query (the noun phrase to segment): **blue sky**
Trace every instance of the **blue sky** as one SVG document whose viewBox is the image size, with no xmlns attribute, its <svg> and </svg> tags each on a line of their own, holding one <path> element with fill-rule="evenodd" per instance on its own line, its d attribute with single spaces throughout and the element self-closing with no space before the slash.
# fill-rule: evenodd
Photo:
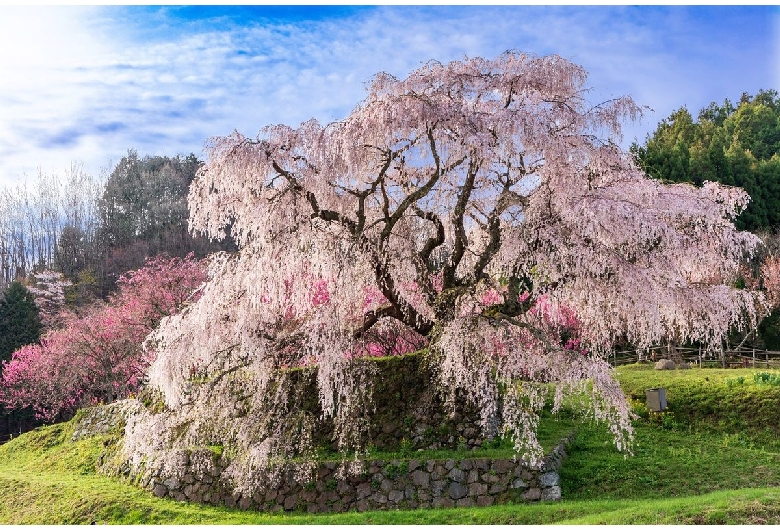
<svg viewBox="0 0 780 530">
<path fill-rule="evenodd" d="M 469 56 L 495 57 L 509 48 L 539 55 L 556 53 L 587 68 L 593 104 L 625 93 L 653 109 L 640 124 L 626 125 L 624 147 L 636 139 L 641 143 L 659 121 L 684 104 L 694 115 L 711 101 L 738 100 L 742 92 L 754 93 L 761 88 L 780 89 L 780 8 L 771 5 L 747 7 L 677 6 L 440 6 L 272 6 L 200 7 L 166 6 L 0 7 L 0 186 L 35 180 L 38 170 L 61 176 L 74 161 L 96 176 L 116 163 L 131 147 L 143 155 L 202 154 L 207 138 L 237 131 L 254 137 L 265 124 L 284 123 L 294 126 L 312 117 L 324 122 L 342 118 L 365 97 L 364 83 L 381 70 L 401 78 L 428 60 L 450 61 Z"/>
</svg>

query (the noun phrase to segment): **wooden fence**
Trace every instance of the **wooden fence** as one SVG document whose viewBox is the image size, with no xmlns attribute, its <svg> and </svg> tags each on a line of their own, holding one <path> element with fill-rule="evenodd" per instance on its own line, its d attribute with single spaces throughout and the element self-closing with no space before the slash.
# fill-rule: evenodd
<svg viewBox="0 0 780 530">
<path fill-rule="evenodd" d="M 681 359 L 692 366 L 703 367 L 721 367 L 726 368 L 749 367 L 780 368 L 780 351 L 776 351 L 748 348 L 726 349 L 714 352 L 695 348 L 675 347 L 671 352 L 668 346 L 656 346 L 644 351 L 636 350 L 615 350 L 607 356 L 607 360 L 613 366 L 617 366 L 642 362 L 653 362 L 657 360 L 671 358 L 677 360 Z"/>
</svg>

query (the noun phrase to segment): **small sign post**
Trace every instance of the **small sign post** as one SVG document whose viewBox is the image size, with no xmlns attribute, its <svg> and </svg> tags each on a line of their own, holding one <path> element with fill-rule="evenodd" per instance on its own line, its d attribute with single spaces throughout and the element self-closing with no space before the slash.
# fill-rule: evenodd
<svg viewBox="0 0 780 530">
<path fill-rule="evenodd" d="M 665 388 L 652 388 L 645 391 L 647 408 L 653 412 L 661 412 L 666 409 L 667 405 Z"/>
</svg>

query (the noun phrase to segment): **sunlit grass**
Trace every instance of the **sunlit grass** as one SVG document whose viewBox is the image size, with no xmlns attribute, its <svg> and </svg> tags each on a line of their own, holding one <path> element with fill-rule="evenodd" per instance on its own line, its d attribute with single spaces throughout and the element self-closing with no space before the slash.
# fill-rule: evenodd
<svg viewBox="0 0 780 530">
<path fill-rule="evenodd" d="M 73 426 L 68 423 L 46 427 L 24 435 L 0 447 L 0 524 L 85 524 L 92 523 L 141 524 L 605 524 L 780 524 L 780 444 L 774 430 L 780 423 L 780 401 L 774 393 L 779 387 L 754 381 L 753 374 L 761 369 L 658 371 L 639 366 L 622 368 L 617 372 L 626 392 L 639 398 L 647 387 L 666 387 L 669 410 L 664 417 L 648 415 L 636 422 L 634 456 L 627 457 L 616 451 L 604 426 L 582 425 L 561 471 L 563 502 L 476 508 L 385 511 L 321 515 L 245 512 L 160 499 L 129 484 L 95 473 L 95 464 L 113 440 L 109 435 L 70 443 Z M 546 419 L 540 436 L 546 449 L 571 426 L 570 420 L 554 423 Z M 754 406 L 765 426 L 740 418 L 736 411 Z M 506 452 L 506 447 L 494 447 L 488 451 Z M 724 401 L 712 405 L 713 396 Z M 743 382 L 726 383 L 743 376 Z"/>
</svg>

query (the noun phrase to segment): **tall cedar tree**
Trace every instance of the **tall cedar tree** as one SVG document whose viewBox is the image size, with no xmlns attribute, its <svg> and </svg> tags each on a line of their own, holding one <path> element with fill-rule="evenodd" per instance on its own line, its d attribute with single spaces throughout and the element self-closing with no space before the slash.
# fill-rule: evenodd
<svg viewBox="0 0 780 530">
<path fill-rule="evenodd" d="M 12 353 L 22 346 L 39 342 L 42 326 L 38 310 L 35 304 L 33 295 L 22 283 L 15 281 L 9 285 L 0 304 L 0 360 L 10 360 Z"/>
<path fill-rule="evenodd" d="M 0 303 L 0 361 L 10 360 L 13 352 L 22 346 L 39 342 L 42 325 L 33 295 L 21 282 L 15 281 L 8 286 Z M 29 408 L 14 410 L 7 410 L 0 404 L 0 440 L 4 440 L 11 434 L 26 431 L 37 425 Z M 0 376 L 4 365 L 0 362 Z"/>
<path fill-rule="evenodd" d="M 721 106 L 714 102 L 700 111 L 696 120 L 684 106 L 663 120 L 642 146 L 634 145 L 632 150 L 649 177 L 671 182 L 689 182 L 701 187 L 706 180 L 743 188 L 751 197 L 751 201 L 736 219 L 737 228 L 751 230 L 777 230 L 780 225 L 780 98 L 776 90 L 759 90 L 755 97 L 744 92 L 736 108 L 727 98 Z"/>
</svg>

